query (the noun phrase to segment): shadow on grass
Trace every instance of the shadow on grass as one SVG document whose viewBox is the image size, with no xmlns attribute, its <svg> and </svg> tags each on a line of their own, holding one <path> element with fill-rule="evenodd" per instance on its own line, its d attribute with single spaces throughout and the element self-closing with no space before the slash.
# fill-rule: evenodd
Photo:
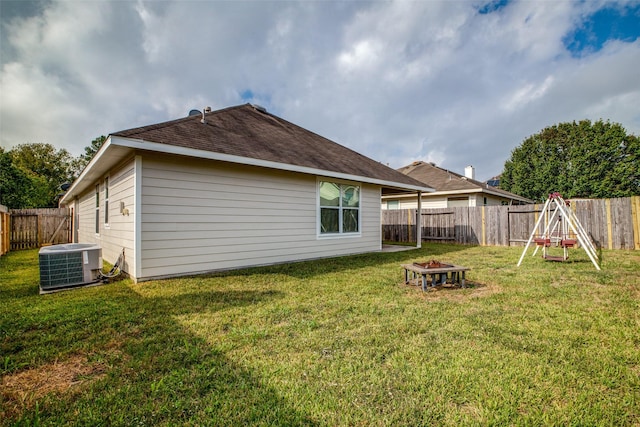
<svg viewBox="0 0 640 427">
<path fill-rule="evenodd" d="M 310 418 L 297 411 L 271 387 L 264 384 L 258 375 L 207 342 L 176 320 L 175 316 L 250 305 L 281 297 L 277 291 L 233 291 L 184 294 L 170 297 L 144 298 L 128 287 L 125 282 L 43 296 L 32 294 L 33 283 L 18 283 L 14 281 L 5 299 L 10 307 L 0 318 L 0 329 L 3 335 L 0 345 L 0 352 L 4 356 L 3 380 L 16 373 L 53 363 L 62 363 L 74 355 L 86 355 L 88 362 L 101 365 L 101 377 L 76 379 L 66 392 L 37 393 L 31 388 L 15 395 L 28 396 L 20 401 L 10 401 L 11 397 L 2 393 L 1 425 L 8 424 L 155 425 L 316 425 Z M 24 268 L 38 268 L 34 258 L 34 264 Z"/>
<path fill-rule="evenodd" d="M 464 245 L 427 243 L 420 249 L 414 249 L 397 252 L 376 252 L 331 258 L 325 258 L 314 260 L 289 263 L 263 267 L 258 267 L 208 274 L 207 277 L 216 277 L 249 276 L 257 274 L 284 274 L 297 279 L 307 279 L 319 275 L 359 270 L 365 269 L 391 263 L 403 264 L 415 259 L 428 260 L 440 257 L 450 253 L 464 250 L 470 247 Z"/>
<path fill-rule="evenodd" d="M 134 333 L 121 344 L 128 362 L 115 372 L 112 381 L 103 384 L 88 401 L 99 399 L 104 408 L 121 407 L 115 417 L 109 415 L 108 424 L 128 423 L 159 424 L 196 424 L 211 423 L 217 425 L 315 425 L 310 419 L 293 408 L 270 387 L 263 384 L 260 377 L 196 335 L 185 326 L 172 319 L 183 314 L 214 312 L 230 307 L 247 306 L 269 299 L 279 297 L 277 292 L 211 292 L 204 294 L 186 294 L 170 297 L 151 298 L 144 303 L 151 306 L 138 329 L 134 327 Z M 114 393 L 114 383 L 120 385 Z"/>
<path fill-rule="evenodd" d="M 235 291 L 227 290 L 225 291 L 213 290 L 206 286 L 201 292 L 194 292 L 168 296 L 151 296 L 143 297 L 145 301 L 156 309 L 162 309 L 166 314 L 177 315 L 207 312 L 214 312 L 218 310 L 233 307 L 238 307 L 247 306 L 269 300 L 282 297 L 283 293 L 273 290 L 255 291 L 249 290 Z"/>
</svg>

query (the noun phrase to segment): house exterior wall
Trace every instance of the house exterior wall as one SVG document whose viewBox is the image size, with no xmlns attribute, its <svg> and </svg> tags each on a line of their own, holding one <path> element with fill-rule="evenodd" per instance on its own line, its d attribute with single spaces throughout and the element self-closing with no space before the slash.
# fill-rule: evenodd
<svg viewBox="0 0 640 427">
<path fill-rule="evenodd" d="M 76 228 L 77 236 L 73 239 L 82 243 L 96 243 L 101 246 L 103 259 L 111 263 L 115 263 L 122 250 L 125 249 L 125 264 L 122 270 L 133 276 L 135 269 L 134 244 L 134 217 L 133 213 L 134 201 L 135 163 L 132 159 L 115 168 L 102 178 L 96 182 L 74 202 L 77 221 Z M 108 223 L 105 225 L 105 177 L 108 177 L 109 195 L 109 208 Z M 98 223 L 99 233 L 96 233 L 96 202 L 95 185 L 99 185 L 99 205 L 98 209 L 99 219 Z M 124 214 L 120 213 L 120 202 L 123 202 L 126 210 Z"/>
<path fill-rule="evenodd" d="M 505 204 L 509 204 L 510 201 L 508 199 L 491 196 L 486 196 L 487 198 L 487 206 L 499 206 Z M 480 202 L 483 203 L 483 201 Z"/>
<path fill-rule="evenodd" d="M 141 185 L 140 280 L 302 260 L 381 250 L 380 186 L 361 184 L 360 233 L 356 236 L 327 237 L 318 235 L 319 202 L 318 197 L 319 179 L 315 176 L 215 161 L 198 160 L 179 157 L 144 155 L 141 169 Z"/>
<path fill-rule="evenodd" d="M 445 208 L 449 207 L 448 200 L 449 197 L 453 197 L 457 198 L 464 197 L 468 197 L 468 203 L 466 206 L 484 206 L 486 197 L 486 206 L 498 206 L 510 203 L 510 199 L 499 197 L 484 193 L 467 193 L 465 194 L 457 194 L 449 196 L 443 196 L 439 195 L 433 196 L 423 196 L 422 203 L 423 209 L 441 208 Z M 387 201 L 392 200 L 398 200 L 399 203 L 395 209 L 417 209 L 417 197 L 404 197 L 406 198 L 390 199 L 385 200 L 382 204 L 382 209 L 389 209 Z"/>
<path fill-rule="evenodd" d="M 511 199 L 506 198 L 492 195 L 485 193 L 476 193 L 475 197 L 475 204 L 469 206 L 496 206 L 507 205 L 511 203 Z M 471 201 L 471 195 L 470 198 Z"/>
<path fill-rule="evenodd" d="M 441 208 L 447 208 L 447 197 L 434 196 L 432 197 L 423 197 L 422 202 L 422 209 Z M 398 206 L 394 209 L 417 209 L 417 197 L 411 197 L 407 198 L 391 199 L 392 200 L 398 200 Z M 387 202 L 386 201 L 382 203 L 382 209 L 389 209 Z"/>
</svg>

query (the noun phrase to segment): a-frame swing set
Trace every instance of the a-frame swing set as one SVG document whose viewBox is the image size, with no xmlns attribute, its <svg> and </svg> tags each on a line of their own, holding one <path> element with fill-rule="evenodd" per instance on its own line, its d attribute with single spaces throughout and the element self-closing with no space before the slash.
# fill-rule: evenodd
<svg viewBox="0 0 640 427">
<path fill-rule="evenodd" d="M 564 261 L 568 259 L 568 248 L 572 248 L 578 244 L 584 249 L 597 270 L 600 270 L 599 259 L 595 247 L 573 211 L 569 207 L 569 203 L 564 200 L 559 193 L 551 193 L 545 204 L 529 238 L 517 265 L 520 266 L 530 245 L 533 243 L 537 246 L 533 254 L 534 257 L 540 247 L 542 250 L 544 259 L 555 261 Z M 552 256 L 548 252 L 552 244 L 562 247 L 563 252 L 563 256 Z M 542 234 L 538 233 L 543 220 L 545 225 Z"/>
</svg>

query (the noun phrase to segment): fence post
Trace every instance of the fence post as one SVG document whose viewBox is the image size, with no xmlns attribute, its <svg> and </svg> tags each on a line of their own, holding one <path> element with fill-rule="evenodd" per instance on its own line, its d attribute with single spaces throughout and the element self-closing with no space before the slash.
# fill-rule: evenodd
<svg viewBox="0 0 640 427">
<path fill-rule="evenodd" d="M 606 213 L 607 229 L 607 241 L 608 249 L 611 250 L 613 249 L 613 237 L 612 226 L 611 203 L 611 199 L 606 198 L 608 199 L 605 199 Z"/>
<path fill-rule="evenodd" d="M 640 196 L 632 196 L 631 201 L 632 219 L 633 229 L 634 239 L 633 237 L 634 242 L 634 246 L 635 250 L 640 250 Z"/>
<path fill-rule="evenodd" d="M 481 214 L 482 218 L 481 229 L 482 235 L 481 240 L 481 244 L 482 246 L 486 246 L 486 221 L 485 210 L 485 206 L 483 205 L 481 209 Z"/>
<path fill-rule="evenodd" d="M 0 256 L 8 252 L 10 239 L 9 238 L 10 234 L 9 225 L 9 214 L 8 209 L 4 206 L 0 204 Z"/>
</svg>

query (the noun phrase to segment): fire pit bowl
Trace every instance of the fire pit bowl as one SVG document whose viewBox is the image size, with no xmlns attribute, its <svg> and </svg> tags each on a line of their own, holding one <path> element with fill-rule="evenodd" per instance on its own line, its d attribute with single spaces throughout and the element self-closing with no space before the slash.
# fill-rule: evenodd
<svg viewBox="0 0 640 427">
<path fill-rule="evenodd" d="M 446 268 L 451 268 L 454 266 L 450 264 L 446 264 L 436 260 L 429 260 L 431 261 L 421 263 L 417 262 L 412 263 L 418 267 L 427 269 Z"/>
</svg>

